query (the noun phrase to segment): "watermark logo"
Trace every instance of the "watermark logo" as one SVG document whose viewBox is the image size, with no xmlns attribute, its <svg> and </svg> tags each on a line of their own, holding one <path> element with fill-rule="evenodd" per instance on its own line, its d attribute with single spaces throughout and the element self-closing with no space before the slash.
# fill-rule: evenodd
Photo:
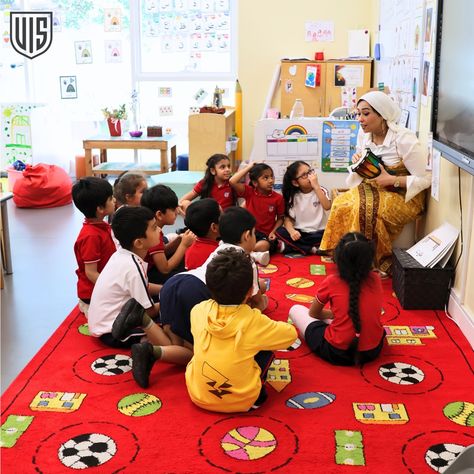
<svg viewBox="0 0 474 474">
<path fill-rule="evenodd" d="M 53 32 L 53 12 L 11 12 L 10 17 L 10 40 L 13 47 L 18 53 L 30 59 L 34 59 L 47 51 L 52 44 Z"/>
</svg>

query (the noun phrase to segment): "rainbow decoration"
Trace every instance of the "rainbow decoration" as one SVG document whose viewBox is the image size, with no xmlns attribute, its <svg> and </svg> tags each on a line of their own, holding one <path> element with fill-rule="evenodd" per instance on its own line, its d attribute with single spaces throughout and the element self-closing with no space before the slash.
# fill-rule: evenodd
<svg viewBox="0 0 474 474">
<path fill-rule="evenodd" d="M 287 135 L 297 134 L 302 135 L 308 135 L 308 133 L 306 129 L 303 126 L 294 124 L 296 125 L 290 125 L 284 132 L 285 137 Z"/>
</svg>

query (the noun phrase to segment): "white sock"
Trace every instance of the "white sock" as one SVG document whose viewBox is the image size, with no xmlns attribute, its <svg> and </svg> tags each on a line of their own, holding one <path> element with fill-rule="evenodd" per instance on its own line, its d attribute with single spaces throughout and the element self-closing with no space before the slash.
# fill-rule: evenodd
<svg viewBox="0 0 474 474">
<path fill-rule="evenodd" d="M 311 323 L 315 321 L 315 319 L 309 316 L 309 309 L 302 305 L 293 305 L 289 311 L 289 317 L 297 329 L 300 336 L 304 339 L 304 335 L 307 327 Z"/>
</svg>

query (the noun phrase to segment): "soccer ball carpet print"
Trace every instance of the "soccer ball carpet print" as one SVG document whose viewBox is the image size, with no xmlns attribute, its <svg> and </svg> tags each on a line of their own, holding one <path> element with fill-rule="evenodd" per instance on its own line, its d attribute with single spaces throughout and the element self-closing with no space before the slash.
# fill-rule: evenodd
<svg viewBox="0 0 474 474">
<path fill-rule="evenodd" d="M 467 446 L 474 444 L 473 353 L 468 343 L 456 325 L 441 310 L 404 311 L 391 290 L 391 280 L 384 280 L 384 310 L 382 318 L 387 334 L 384 349 L 377 360 L 359 367 L 337 367 L 324 362 L 310 352 L 304 341 L 298 340 L 287 351 L 278 351 L 267 378 L 269 398 L 261 408 L 244 414 L 220 414 L 203 411 L 191 403 L 186 391 L 183 368 L 157 362 L 153 368 L 148 389 L 140 389 L 132 378 L 130 350 L 109 349 L 88 334 L 85 317 L 75 308 L 3 395 L 1 426 L 1 472 L 34 473 L 71 473 L 80 471 L 94 473 L 290 473 L 313 472 L 336 473 L 443 473 Z M 259 267 L 261 277 L 268 279 L 269 305 L 265 314 L 276 320 L 287 320 L 289 308 L 296 303 L 309 305 L 324 275 L 336 271 L 333 263 L 321 262 L 320 257 L 289 258 L 278 254 L 267 267 Z"/>
</svg>

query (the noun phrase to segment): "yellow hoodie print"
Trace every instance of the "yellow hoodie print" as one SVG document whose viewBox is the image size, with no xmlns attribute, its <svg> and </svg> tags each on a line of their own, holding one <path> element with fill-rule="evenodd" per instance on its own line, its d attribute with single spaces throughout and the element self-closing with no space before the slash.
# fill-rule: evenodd
<svg viewBox="0 0 474 474">
<path fill-rule="evenodd" d="M 247 412 L 259 396 L 261 385 L 261 370 L 253 357 L 260 351 L 269 351 L 287 349 L 297 338 L 296 328 L 287 323 L 274 321 L 264 315 L 257 309 L 252 309 L 246 304 L 228 306 L 220 305 L 214 300 L 207 300 L 195 306 L 191 313 L 191 330 L 194 340 L 194 355 L 186 370 L 186 383 L 188 392 L 193 402 L 203 409 L 219 412 Z"/>
</svg>

